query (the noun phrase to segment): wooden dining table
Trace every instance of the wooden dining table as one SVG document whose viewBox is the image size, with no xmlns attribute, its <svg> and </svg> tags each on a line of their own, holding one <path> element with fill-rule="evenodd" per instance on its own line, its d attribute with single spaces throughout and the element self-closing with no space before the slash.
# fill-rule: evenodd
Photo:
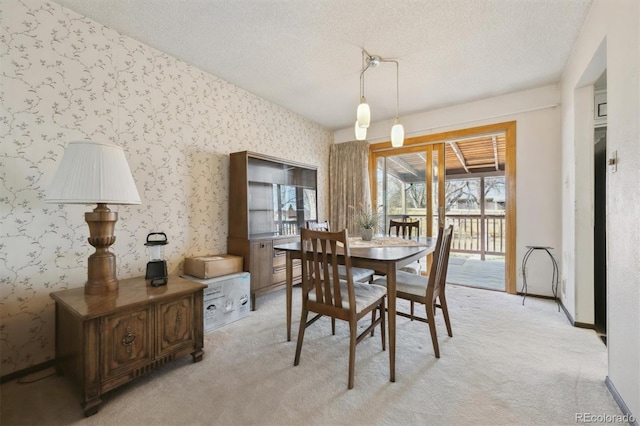
<svg viewBox="0 0 640 426">
<path fill-rule="evenodd" d="M 378 275 L 387 275 L 388 319 L 389 351 L 390 371 L 390 381 L 395 382 L 396 316 L 396 270 L 424 257 L 435 250 L 436 238 L 429 237 L 409 238 L 405 239 L 398 237 L 376 237 L 370 242 L 364 242 L 358 237 L 350 237 L 350 251 L 352 267 L 366 268 L 374 270 Z M 302 249 L 301 241 L 278 245 L 273 249 L 286 251 L 286 300 L 287 340 L 291 341 L 292 294 L 293 284 L 293 259 L 301 259 Z M 343 253 L 338 252 L 340 262 L 344 261 Z"/>
</svg>

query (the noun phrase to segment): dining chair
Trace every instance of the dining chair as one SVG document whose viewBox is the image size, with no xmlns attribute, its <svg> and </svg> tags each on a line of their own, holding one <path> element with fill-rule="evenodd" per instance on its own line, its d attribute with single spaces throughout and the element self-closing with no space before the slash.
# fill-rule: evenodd
<svg viewBox="0 0 640 426">
<path fill-rule="evenodd" d="M 312 230 L 301 228 L 301 246 L 309 248 L 301 253 L 303 270 L 302 279 L 302 311 L 295 355 L 294 366 L 298 366 L 306 328 L 322 316 L 326 316 L 348 322 L 350 335 L 349 348 L 348 390 L 354 387 L 355 358 L 356 345 L 380 324 L 381 330 L 382 349 L 386 351 L 385 318 L 385 302 L 387 291 L 386 287 L 373 284 L 355 282 L 353 279 L 348 234 L 347 229 L 337 232 Z M 375 310 L 379 311 L 381 317 L 377 318 L 372 314 L 371 324 L 358 335 L 357 321 Z M 342 244 L 346 279 L 340 279 L 338 269 L 339 260 L 337 252 L 338 244 Z M 318 314 L 309 320 L 309 312 Z M 313 267 L 313 272 L 306 270 Z"/>
<path fill-rule="evenodd" d="M 425 305 L 426 318 L 416 316 L 412 313 L 397 311 L 397 315 L 428 323 L 434 350 L 435 358 L 440 357 L 435 320 L 436 308 L 440 308 L 443 314 L 448 335 L 452 338 L 452 333 L 445 292 L 448 262 L 453 230 L 453 225 L 446 228 L 440 228 L 433 257 L 432 267 L 428 278 L 423 276 L 400 271 L 396 272 L 396 297 Z M 386 277 L 375 279 L 373 284 L 387 286 Z"/>
<path fill-rule="evenodd" d="M 388 233 L 389 236 L 393 236 L 394 232 L 396 237 L 410 238 L 413 234 L 413 230 L 415 229 L 415 236 L 419 238 L 419 221 L 400 221 L 390 220 L 389 224 Z M 410 264 L 400 268 L 399 270 L 420 275 L 422 270 L 422 265 L 419 260 Z"/>
<path fill-rule="evenodd" d="M 415 237 L 419 236 L 419 221 L 400 221 L 390 220 L 388 234 L 392 236 L 393 231 L 395 232 L 395 236 L 411 237 L 415 228 Z"/>
</svg>

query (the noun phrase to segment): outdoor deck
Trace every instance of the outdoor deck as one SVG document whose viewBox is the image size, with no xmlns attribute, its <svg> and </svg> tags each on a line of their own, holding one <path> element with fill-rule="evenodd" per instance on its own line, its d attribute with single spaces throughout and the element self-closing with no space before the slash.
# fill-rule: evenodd
<svg viewBox="0 0 640 426">
<path fill-rule="evenodd" d="M 505 264 L 504 259 L 500 260 L 486 260 L 484 261 L 477 259 L 458 257 L 452 253 L 449 262 L 447 273 L 447 283 L 503 291 L 505 290 Z"/>
</svg>

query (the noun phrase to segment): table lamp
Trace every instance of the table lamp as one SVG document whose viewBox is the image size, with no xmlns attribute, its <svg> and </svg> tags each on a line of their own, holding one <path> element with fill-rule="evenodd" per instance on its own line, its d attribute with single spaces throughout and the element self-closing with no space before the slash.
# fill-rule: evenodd
<svg viewBox="0 0 640 426">
<path fill-rule="evenodd" d="M 85 284 L 85 294 L 103 294 L 118 291 L 118 282 L 116 276 L 116 256 L 107 249 L 115 242 L 114 229 L 118 214 L 109 210 L 106 204 L 119 204 L 123 205 L 142 204 L 122 147 L 110 143 L 89 141 L 71 141 L 66 148 L 47 195 L 46 202 L 62 204 L 98 204 L 92 212 L 85 213 L 85 219 L 88 224 L 90 233 L 88 241 L 95 248 L 95 252 L 88 258 L 88 280 Z"/>
</svg>

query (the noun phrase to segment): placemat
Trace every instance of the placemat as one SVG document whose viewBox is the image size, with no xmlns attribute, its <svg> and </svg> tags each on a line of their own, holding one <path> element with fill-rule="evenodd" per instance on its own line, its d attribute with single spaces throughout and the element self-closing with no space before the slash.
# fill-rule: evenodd
<svg viewBox="0 0 640 426">
<path fill-rule="evenodd" d="M 418 242 L 414 240 L 397 237 L 375 237 L 370 241 L 366 241 L 359 237 L 349 237 L 349 243 L 350 247 L 354 248 L 358 247 L 359 248 L 382 247 L 397 246 L 397 247 L 406 246 L 425 246 L 425 243 Z"/>
</svg>

